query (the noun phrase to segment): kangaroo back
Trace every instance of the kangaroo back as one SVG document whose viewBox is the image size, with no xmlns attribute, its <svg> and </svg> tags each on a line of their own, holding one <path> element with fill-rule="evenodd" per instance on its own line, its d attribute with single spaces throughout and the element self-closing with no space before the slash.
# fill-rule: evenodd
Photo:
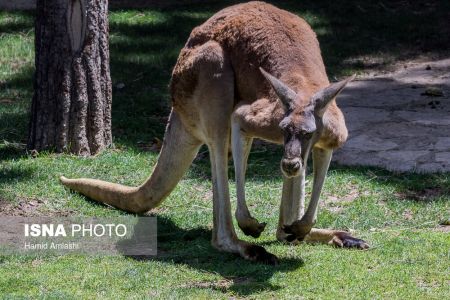
<svg viewBox="0 0 450 300">
<path fill-rule="evenodd" d="M 204 23 L 193 30 L 186 44 L 184 49 L 193 49 L 211 41 L 217 42 L 227 53 L 231 61 L 235 76 L 237 97 L 246 102 L 251 102 L 263 98 L 277 98 L 259 70 L 259 66 L 295 89 L 295 91 L 307 94 L 312 94 L 319 89 L 328 86 L 329 82 L 326 73 L 318 41 L 316 35 L 309 25 L 301 18 L 296 15 L 263 2 L 255 1 L 228 7 L 218 12 Z M 180 56 L 180 61 L 187 58 Z"/>
</svg>

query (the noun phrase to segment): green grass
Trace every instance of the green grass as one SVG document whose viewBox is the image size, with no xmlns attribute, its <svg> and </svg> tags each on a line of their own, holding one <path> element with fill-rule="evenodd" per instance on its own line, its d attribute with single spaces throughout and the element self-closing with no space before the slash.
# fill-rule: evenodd
<svg viewBox="0 0 450 300">
<path fill-rule="evenodd" d="M 148 260 L 139 260 L 123 257 L 89 257 L 76 255 L 57 257 L 0 256 L 0 298 L 196 298 L 281 298 L 332 299 L 336 298 L 383 299 L 444 299 L 450 296 L 450 234 L 439 230 L 438 222 L 450 216 L 450 174 L 425 175 L 395 174 L 378 169 L 332 166 L 325 188 L 317 226 L 353 230 L 358 237 L 366 239 L 373 247 L 368 251 L 342 250 L 323 245 L 285 245 L 274 241 L 282 183 L 279 168 L 280 148 L 260 146 L 251 153 L 246 188 L 251 211 L 259 220 L 268 222 L 266 230 L 257 242 L 281 258 L 281 264 L 275 267 L 253 264 L 233 255 L 216 252 L 209 244 L 212 222 L 212 203 L 208 157 L 198 159 L 168 199 L 154 212 L 158 218 L 158 256 Z M 158 157 L 155 153 L 143 151 L 139 145 L 162 136 L 168 111 L 167 90 L 171 70 L 190 30 L 226 4 L 211 0 L 210 4 L 191 6 L 170 6 L 166 9 L 117 10 L 110 13 L 111 34 L 110 45 L 113 84 L 123 82 L 126 88 L 113 91 L 113 130 L 115 147 L 94 158 L 81 158 L 64 154 L 41 153 L 34 159 L 24 151 L 30 101 L 32 95 L 33 51 L 33 14 L 23 12 L 0 12 L 0 199 L 11 204 L 38 198 L 42 203 L 37 209 L 44 215 L 65 211 L 87 216 L 116 216 L 124 213 L 89 202 L 83 197 L 64 189 L 57 181 L 58 175 L 93 177 L 131 185 L 139 184 L 149 175 Z M 448 6 L 447 1 L 425 1 L 426 5 L 395 1 L 391 2 L 345 1 L 332 5 L 324 1 L 280 1 L 280 6 L 300 14 L 312 24 L 318 35 L 330 77 L 365 71 L 370 67 L 382 68 L 394 61 L 426 55 L 441 55 L 449 45 L 448 26 L 443 26 Z M 233 208 L 236 202 L 234 184 L 230 181 Z M 364 58 L 378 62 L 368 67 Z M 230 179 L 235 175 L 230 167 Z M 251 240 L 239 232 L 241 238 Z"/>
</svg>

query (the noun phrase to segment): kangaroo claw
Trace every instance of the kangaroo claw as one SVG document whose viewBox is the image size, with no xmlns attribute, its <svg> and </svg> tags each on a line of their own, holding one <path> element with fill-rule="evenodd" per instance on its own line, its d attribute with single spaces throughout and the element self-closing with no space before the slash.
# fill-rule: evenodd
<svg viewBox="0 0 450 300">
<path fill-rule="evenodd" d="M 260 223 L 254 218 L 251 217 L 244 220 L 238 221 L 238 225 L 241 229 L 245 235 L 255 237 L 253 238 L 258 238 L 264 230 L 266 226 L 266 222 Z"/>
<path fill-rule="evenodd" d="M 297 220 L 299 221 L 296 221 L 290 225 L 283 225 L 282 230 L 287 234 L 289 234 L 286 240 L 290 242 L 296 239 L 300 241 L 303 241 L 306 236 L 311 230 L 313 226 L 313 224 L 307 224 L 301 221 L 302 220 Z"/>
<path fill-rule="evenodd" d="M 269 265 L 277 265 L 280 263 L 279 262 L 278 258 L 274 255 L 266 251 L 263 247 L 256 245 L 250 245 L 246 250 L 246 258 L 252 261 L 253 261 Z"/>
<path fill-rule="evenodd" d="M 343 231 L 336 233 L 331 242 L 334 245 L 338 247 L 349 248 L 354 248 L 363 250 L 367 249 L 371 248 L 370 247 L 367 242 L 361 239 L 356 238 L 350 235 L 348 232 Z"/>
</svg>

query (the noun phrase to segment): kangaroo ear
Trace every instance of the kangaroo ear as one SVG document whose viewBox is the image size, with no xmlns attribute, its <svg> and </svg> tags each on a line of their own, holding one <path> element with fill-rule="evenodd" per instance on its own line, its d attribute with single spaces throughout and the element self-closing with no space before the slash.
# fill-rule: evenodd
<svg viewBox="0 0 450 300">
<path fill-rule="evenodd" d="M 290 109 L 296 97 L 296 93 L 285 84 L 270 74 L 260 67 L 259 69 L 264 76 L 270 83 L 277 95 L 279 97 L 286 109 Z"/>
<path fill-rule="evenodd" d="M 356 77 L 356 73 L 350 77 L 346 79 L 332 84 L 325 88 L 320 90 L 321 91 L 316 92 L 312 98 L 312 102 L 314 106 L 316 115 L 322 117 L 325 112 L 327 108 L 329 103 L 343 90 L 346 85 Z"/>
</svg>

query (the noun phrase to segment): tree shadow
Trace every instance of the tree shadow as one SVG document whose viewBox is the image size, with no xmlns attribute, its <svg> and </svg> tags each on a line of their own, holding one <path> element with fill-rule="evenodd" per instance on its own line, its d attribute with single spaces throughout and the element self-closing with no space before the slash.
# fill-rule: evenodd
<svg viewBox="0 0 450 300">
<path fill-rule="evenodd" d="M 323 55 L 330 77 L 344 75 L 346 67 L 363 71 L 388 66 L 398 60 L 416 58 L 427 54 L 433 56 L 448 55 L 448 49 L 450 45 L 450 28 L 444 25 L 450 17 L 450 2 L 442 0 L 418 1 L 407 0 L 381 1 L 342 0 L 333 2 L 325 1 L 287 1 L 281 5 L 302 16 L 311 23 L 314 30 L 317 25 L 317 33 Z"/>
<path fill-rule="evenodd" d="M 113 133 L 118 141 L 128 147 L 136 148 L 137 143 L 141 141 L 150 141 L 155 137 L 162 138 L 166 122 L 170 109 L 168 85 L 172 68 L 176 61 L 179 51 L 184 44 L 191 29 L 204 20 L 193 17 L 185 16 L 175 13 L 165 13 L 163 22 L 159 22 L 147 24 L 128 24 L 111 22 L 111 40 L 110 44 L 111 58 L 111 72 L 114 85 L 120 82 L 126 84 L 122 90 L 114 89 L 113 94 Z M 127 37 L 114 39 L 114 36 Z"/>
<path fill-rule="evenodd" d="M 137 143 L 141 141 L 150 141 L 155 137 L 162 138 L 170 105 L 167 86 L 170 79 L 171 70 L 175 63 L 179 52 L 194 27 L 200 24 L 217 11 L 240 1 L 126 1 L 116 1 L 111 10 L 111 15 L 120 12 L 130 13 L 125 20 L 111 18 L 110 29 L 111 74 L 115 85 L 120 82 L 125 83 L 125 88 L 114 89 L 113 100 L 113 134 L 116 142 L 138 150 Z M 348 69 L 363 71 L 387 66 L 396 60 L 406 57 L 414 58 L 424 54 L 439 55 L 446 52 L 450 45 L 450 36 L 447 22 L 450 16 L 450 2 L 443 0 L 415 1 L 409 0 L 382 1 L 372 2 L 359 0 L 321 1 L 268 1 L 279 7 L 291 11 L 305 18 L 317 33 L 330 78 L 346 74 Z M 33 30 L 32 22 L 26 20 L 34 16 L 34 12 L 13 12 L 25 17 L 19 20 L 0 24 L 0 32 L 21 33 Z M 11 88 L 25 88 L 31 93 L 32 71 L 25 70 L 21 73 L 30 72 L 23 78 L 31 82 L 25 87 L 19 82 L 9 82 Z M 27 124 L 26 115 L 18 124 Z M 142 17 L 146 22 L 134 21 Z M 155 13 L 161 17 L 155 19 Z"/>
<path fill-rule="evenodd" d="M 409 0 L 402 0 L 370 2 L 361 0 L 341 0 L 332 2 L 326 1 L 266 1 L 287 10 L 306 18 L 318 35 L 325 61 L 331 76 L 343 74 L 341 68 L 350 67 L 360 69 L 375 68 L 388 65 L 396 58 L 404 58 L 421 57 L 424 53 L 435 54 L 446 54 L 450 44 L 450 30 L 447 25 L 450 14 L 450 2 L 443 0 L 415 1 Z M 201 3 L 186 3 L 186 1 L 165 1 L 166 6 L 162 6 L 152 1 L 143 0 L 137 6 L 134 2 L 127 6 L 126 1 L 122 1 L 121 9 L 129 7 L 134 8 L 138 7 L 143 11 L 147 8 L 169 15 L 179 12 L 191 13 L 196 12 L 206 13 L 210 15 L 223 8 L 241 1 L 205 1 Z M 388 56 L 383 59 L 364 59 L 368 55 L 379 55 L 383 53 Z M 185 27 L 192 29 L 188 23 L 177 22 L 177 28 Z"/>
<path fill-rule="evenodd" d="M 0 184 L 10 184 L 8 183 L 19 181 L 24 182 L 31 181 L 33 178 L 35 172 L 34 171 L 31 167 L 25 167 L 11 166 L 9 167 L 0 169 Z M 0 192 L 1 194 L 1 189 Z"/>
<path fill-rule="evenodd" d="M 11 78 L 0 83 L 0 161 L 10 159 L 23 157 L 26 153 L 24 145 L 27 139 L 28 122 L 29 114 L 28 112 L 30 103 L 24 99 L 31 97 L 30 93 L 32 85 L 32 78 L 33 70 L 28 67 L 21 69 L 20 73 L 16 74 Z"/>
<path fill-rule="evenodd" d="M 34 11 L 21 11 L 19 12 L 14 12 L 14 16 L 18 19 L 13 18 L 10 22 L 0 22 L 0 32 L 3 34 L 18 34 L 27 33 L 34 29 L 33 26 L 34 15 Z M 6 12 L 2 12 L 0 9 L 0 18 L 7 16 L 12 13 Z"/>
<path fill-rule="evenodd" d="M 26 153 L 25 144 L 17 143 L 4 143 L 2 144 L 4 145 L 0 144 L 0 161 L 4 161 L 14 159 L 18 159 L 26 156 L 27 154 Z"/>
</svg>

